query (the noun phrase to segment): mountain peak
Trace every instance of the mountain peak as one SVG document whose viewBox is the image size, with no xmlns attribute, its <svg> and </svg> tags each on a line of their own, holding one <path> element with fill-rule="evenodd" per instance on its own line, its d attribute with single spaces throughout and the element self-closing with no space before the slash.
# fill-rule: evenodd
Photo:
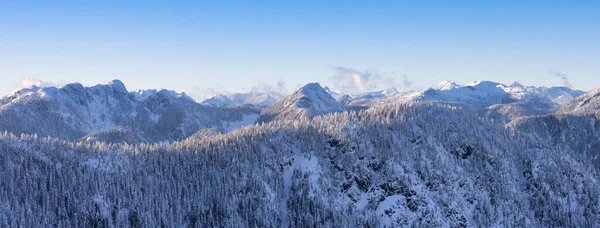
<svg viewBox="0 0 600 228">
<path fill-rule="evenodd" d="M 465 86 L 471 86 L 471 87 L 483 89 L 488 90 L 493 90 L 499 87 L 500 86 L 502 86 L 502 84 L 500 83 L 489 81 L 481 80 L 483 81 L 475 81 Z"/>
<path fill-rule="evenodd" d="M 449 90 L 458 87 L 459 85 L 454 82 L 446 80 L 440 82 L 433 87 L 433 89 L 442 90 Z"/>
<path fill-rule="evenodd" d="M 512 87 L 521 87 L 521 88 L 525 86 L 521 84 L 517 81 L 513 81 L 509 86 Z"/>
<path fill-rule="evenodd" d="M 328 108 L 327 106 L 335 106 L 334 103 L 340 106 L 335 100 L 325 89 L 321 87 L 319 83 L 310 83 L 300 88 L 295 94 L 299 93 L 303 95 L 298 99 L 293 99 L 297 107 L 302 108 L 306 108 L 312 112 L 320 113 L 320 110 L 324 110 Z M 297 98 L 298 96 L 293 97 Z"/>
<path fill-rule="evenodd" d="M 321 87 L 319 83 L 310 83 L 297 90 L 289 96 L 284 99 L 265 109 L 262 113 L 263 116 L 262 121 L 266 121 L 274 119 L 291 118 L 297 118 L 302 116 L 307 117 L 311 117 L 336 112 L 341 112 L 345 111 L 341 104 L 336 101 L 325 89 Z"/>
<path fill-rule="evenodd" d="M 325 91 L 323 87 L 318 83 L 312 82 L 314 83 L 309 83 L 299 89 L 302 91 L 310 91 L 321 90 Z"/>
<path fill-rule="evenodd" d="M 398 90 L 394 87 L 392 87 L 387 89 L 383 91 L 382 90 L 382 94 L 386 96 L 393 95 L 398 93 Z"/>
<path fill-rule="evenodd" d="M 108 85 L 113 88 L 114 91 L 120 93 L 127 93 L 127 90 L 125 86 L 122 82 L 122 81 L 116 79 L 109 82 L 108 81 Z"/>
<path fill-rule="evenodd" d="M 80 83 L 70 83 L 66 84 L 60 87 L 61 88 L 67 90 L 74 90 L 79 91 L 84 89 L 85 87 Z"/>
</svg>

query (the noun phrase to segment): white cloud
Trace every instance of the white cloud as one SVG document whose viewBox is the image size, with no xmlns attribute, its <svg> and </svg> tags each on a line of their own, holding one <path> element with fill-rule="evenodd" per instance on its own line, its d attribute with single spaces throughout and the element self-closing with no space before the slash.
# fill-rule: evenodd
<svg viewBox="0 0 600 228">
<path fill-rule="evenodd" d="M 262 81 L 259 81 L 256 85 L 252 87 L 251 91 L 255 92 L 272 93 L 280 94 L 285 95 L 289 92 L 288 91 L 283 80 L 278 80 L 276 85 L 270 85 Z"/>
<path fill-rule="evenodd" d="M 22 80 L 21 79 L 20 87 L 23 88 L 28 88 L 32 86 L 43 87 L 53 86 L 57 86 L 57 84 L 55 83 L 44 81 L 38 79 L 30 78 L 26 78 Z"/>
<path fill-rule="evenodd" d="M 561 72 L 549 72 L 553 75 L 561 79 L 563 83 L 563 86 L 570 88 L 572 88 L 572 85 L 569 80 L 568 75 Z"/>
<path fill-rule="evenodd" d="M 398 86 L 396 79 L 396 75 L 392 73 L 392 76 L 385 76 L 372 71 L 359 71 L 353 68 L 335 67 L 335 73 L 329 78 L 332 82 L 335 89 L 343 93 L 352 94 L 356 94 L 368 92 L 378 89 L 385 89 Z M 409 81 L 405 74 L 403 76 L 403 85 L 405 89 L 411 89 L 413 82 Z"/>
</svg>

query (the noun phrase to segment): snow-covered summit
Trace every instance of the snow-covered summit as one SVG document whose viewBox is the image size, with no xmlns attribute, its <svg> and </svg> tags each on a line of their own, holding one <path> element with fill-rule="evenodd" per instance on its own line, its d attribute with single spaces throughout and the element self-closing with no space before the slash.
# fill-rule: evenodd
<svg viewBox="0 0 600 228">
<path fill-rule="evenodd" d="M 505 92 L 502 84 L 488 81 L 478 81 L 462 86 L 449 82 L 443 82 L 432 88 L 418 92 L 419 93 L 418 99 L 427 100 L 438 100 L 467 103 L 476 106 L 488 106 L 500 103 L 506 103 L 510 101 L 510 95 Z"/>
<path fill-rule="evenodd" d="M 262 116 L 261 121 L 267 121 L 273 119 L 306 117 L 312 117 L 325 114 L 345 111 L 342 105 L 338 102 L 318 83 L 309 83 L 282 100 L 267 108 L 261 113 Z"/>
<path fill-rule="evenodd" d="M 445 80 L 447 81 L 443 81 L 437 84 L 433 87 L 432 87 L 433 89 L 442 90 L 448 90 L 453 89 L 459 87 L 459 85 L 454 82 L 449 81 Z"/>
<path fill-rule="evenodd" d="M 116 93 L 126 93 L 128 92 L 124 84 L 119 80 L 111 80 L 107 85 L 113 89 Z"/>
<path fill-rule="evenodd" d="M 195 104 L 195 100 L 187 95 L 187 94 L 183 92 L 179 93 L 175 91 L 171 90 L 162 89 L 160 90 L 152 89 L 149 89 L 145 90 L 137 90 L 130 93 L 135 97 L 135 99 L 142 102 L 152 98 L 161 98 L 166 99 L 171 101 L 178 100 L 183 100 L 187 102 L 194 102 Z"/>
</svg>

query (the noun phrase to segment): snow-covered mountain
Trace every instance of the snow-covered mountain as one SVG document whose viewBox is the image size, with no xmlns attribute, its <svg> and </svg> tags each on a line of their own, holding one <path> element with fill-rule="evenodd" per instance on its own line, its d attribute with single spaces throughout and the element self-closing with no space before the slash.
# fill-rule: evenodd
<svg viewBox="0 0 600 228">
<path fill-rule="evenodd" d="M 212 128 L 227 132 L 255 123 L 259 118 L 259 111 L 253 108 L 261 108 L 260 122 L 285 118 L 312 117 L 330 113 L 364 109 L 374 106 L 384 106 L 395 103 L 429 102 L 436 101 L 456 103 L 472 106 L 481 116 L 507 123 L 519 117 L 552 114 L 562 105 L 559 113 L 581 113 L 588 114 L 598 109 L 597 89 L 573 100 L 584 92 L 563 87 L 540 87 L 526 86 L 516 83 L 509 85 L 486 81 L 480 81 L 465 85 L 444 81 L 429 89 L 399 93 L 395 88 L 356 95 L 343 95 L 314 83 L 306 85 L 284 99 L 279 94 L 251 92 L 216 96 L 199 104 L 186 94 L 168 90 L 141 90 L 128 92 L 124 84 L 116 79 L 104 85 L 85 87 L 77 82 L 59 87 L 31 87 L 18 90 L 0 99 L 0 130 L 16 133 L 35 133 L 41 136 L 50 136 L 70 140 L 74 140 L 99 131 L 105 135 L 120 127 L 137 131 L 143 138 L 153 141 L 184 139 L 201 129 Z"/>
<path fill-rule="evenodd" d="M 320 115 L 338 112 L 344 112 L 345 110 L 341 104 L 337 101 L 318 83 L 309 83 L 282 100 L 265 109 L 261 113 L 260 121 L 264 122 L 281 119 L 294 119 L 302 117 L 307 117 L 309 118 Z"/>
<path fill-rule="evenodd" d="M 204 128 L 217 128 L 224 129 L 228 123 L 243 121 L 245 116 L 253 114 L 258 116 L 256 111 L 248 108 L 219 108 L 200 105 L 184 93 L 178 93 L 166 90 L 144 90 L 129 92 L 121 81 L 115 80 L 105 85 L 85 87 L 77 82 L 60 87 L 31 87 L 18 90 L 0 100 L 0 129 L 19 134 L 24 133 L 55 137 L 68 140 L 73 140 L 97 131 L 107 131 L 121 126 L 137 130 L 146 138 L 152 141 L 157 141 L 183 139 Z"/>
<path fill-rule="evenodd" d="M 284 96 L 280 94 L 273 92 L 250 92 L 248 93 L 220 94 L 212 97 L 201 102 L 201 104 L 213 106 L 218 107 L 234 107 L 238 106 L 251 105 L 257 108 L 262 109 L 267 107 L 281 100 Z"/>
<path fill-rule="evenodd" d="M 600 168 L 600 115 L 587 115 L 598 112 L 599 88 L 577 97 L 580 92 L 561 87 L 543 88 L 485 82 L 462 85 L 445 81 L 430 89 L 400 93 L 390 90 L 346 97 L 354 99 L 343 107 L 328 90 L 315 83 L 308 84 L 262 111 L 258 124 L 259 113 L 250 107 L 223 108 L 201 105 L 184 94 L 166 90 L 146 90 L 129 92 L 121 82 L 113 81 L 105 85 L 86 87 L 76 83 L 60 87 L 34 87 L 18 90 L 0 100 L 0 131 L 0 160 L 0 227 L 26 226 L 125 227 L 159 226 L 176 227 L 600 227 L 600 183 L 597 179 Z M 359 112 L 352 111 L 350 103 L 360 101 L 366 104 Z M 47 138 L 20 133 L 31 133 L 59 138 Z"/>
<path fill-rule="evenodd" d="M 563 104 L 557 112 L 563 114 L 586 115 L 590 115 L 595 114 L 600 115 L 600 86 L 582 95 Z"/>
<path fill-rule="evenodd" d="M 379 102 L 382 102 L 384 98 L 394 96 L 399 94 L 398 90 L 393 87 L 385 90 L 365 93 L 361 94 L 353 95 L 345 95 L 338 98 L 337 99 L 342 105 L 348 109 L 359 109 L 373 106 Z"/>
<path fill-rule="evenodd" d="M 431 88 L 407 95 L 414 100 L 439 100 L 455 102 L 467 104 L 477 107 L 487 107 L 498 104 L 519 103 L 547 103 L 560 104 L 582 94 L 582 91 L 572 90 L 566 87 L 553 87 L 549 88 L 543 87 L 524 86 L 516 82 L 510 85 L 506 85 L 499 83 L 488 81 L 479 81 L 464 85 L 460 85 L 448 81 L 444 81 Z"/>
<path fill-rule="evenodd" d="M 390 103 L 386 106 L 375 106 L 360 112 L 348 112 L 311 118 L 286 119 L 248 127 L 226 134 L 213 130 L 203 130 L 186 140 L 169 143 L 122 145 L 75 143 L 24 135 L 0 134 L 0 226 L 6 227 L 23 224 L 34 227 L 141 227 L 145 226 L 188 227 L 600 227 L 600 192 L 598 152 L 600 148 L 600 122 L 596 116 L 561 116 L 524 117 L 509 127 L 478 116 L 471 105 L 425 101 L 409 103 Z"/>
<path fill-rule="evenodd" d="M 387 99 L 381 104 L 397 102 L 403 103 L 436 101 L 456 103 L 474 107 L 482 116 L 507 122 L 518 117 L 549 114 L 555 112 L 560 106 L 563 103 L 573 99 L 583 93 L 583 91 L 575 90 L 565 87 L 544 87 L 524 86 L 516 82 L 509 85 L 488 81 L 478 81 L 465 85 L 461 85 L 448 81 L 443 81 L 432 87 L 427 89 L 409 92 L 400 93 Z"/>
<path fill-rule="evenodd" d="M 480 114 L 487 117 L 501 120 L 507 122 L 515 118 L 525 116 L 542 115 L 552 113 L 558 109 L 560 105 L 571 100 L 585 92 L 564 87 L 545 87 L 525 86 L 515 82 L 509 85 L 488 81 L 479 81 L 464 85 L 460 85 L 454 82 L 448 81 L 443 81 L 430 88 L 415 91 L 399 92 L 394 88 L 382 91 L 378 91 L 355 95 L 344 95 L 326 88 L 326 90 L 348 110 L 357 110 L 364 109 L 377 105 L 385 105 L 393 103 L 429 102 L 433 101 L 457 103 L 475 107 Z"/>
</svg>

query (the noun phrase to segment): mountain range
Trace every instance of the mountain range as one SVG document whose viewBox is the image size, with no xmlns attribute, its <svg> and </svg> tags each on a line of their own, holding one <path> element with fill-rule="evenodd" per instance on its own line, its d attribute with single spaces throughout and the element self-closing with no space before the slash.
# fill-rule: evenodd
<svg viewBox="0 0 600 228">
<path fill-rule="evenodd" d="M 244 120 L 245 116 L 255 115 L 259 112 L 251 108 L 238 107 L 234 108 L 219 108 L 201 105 L 185 94 L 166 90 L 148 90 L 129 92 L 121 81 L 115 80 L 103 85 L 85 87 L 78 83 L 67 84 L 61 87 L 31 87 L 18 90 L 0 99 L 0 129 L 17 134 L 23 133 L 54 137 L 66 140 L 75 140 L 95 132 L 112 131 L 126 128 L 136 132 L 150 141 L 168 141 L 184 139 L 201 129 L 210 128 L 225 129 L 230 124 Z"/>
<path fill-rule="evenodd" d="M 263 95 L 255 93 L 235 95 L 246 98 L 227 104 L 195 101 L 185 94 L 167 90 L 128 91 L 121 81 L 115 80 L 105 84 L 88 87 L 75 83 L 59 87 L 33 87 L 20 89 L 0 99 L 0 227 L 344 227 L 600 227 L 600 183 L 597 179 L 600 172 L 600 89 L 584 92 L 564 87 L 537 87 L 481 81 L 465 85 L 447 82 L 422 90 L 400 92 L 392 88 L 363 94 L 340 94 L 317 83 L 310 83 L 282 98 L 265 100 Z M 259 100 L 268 101 L 268 105 L 256 105 Z"/>
<path fill-rule="evenodd" d="M 0 99 L 0 130 L 18 134 L 23 133 L 54 137 L 66 140 L 89 139 L 99 140 L 111 134 L 135 134 L 125 138 L 136 139 L 142 142 L 168 141 L 185 139 L 200 130 L 213 128 L 225 133 L 258 122 L 306 117 L 310 118 L 331 113 L 367 109 L 373 106 L 397 103 L 426 102 L 448 102 L 471 106 L 482 116 L 500 121 L 506 124 L 516 118 L 557 113 L 566 114 L 570 113 L 589 114 L 598 110 L 598 91 L 594 90 L 587 94 L 581 91 L 563 87 L 542 87 L 524 86 L 518 83 L 508 85 L 486 81 L 480 81 L 465 85 L 444 81 L 430 88 L 414 91 L 398 92 L 395 88 L 355 95 L 344 95 L 315 83 L 310 83 L 287 96 L 275 93 L 250 92 L 225 95 L 218 95 L 198 103 L 184 93 L 167 90 L 141 90 L 129 92 L 121 81 L 115 80 L 103 85 L 85 87 L 77 82 L 59 87 L 34 87 L 20 89 Z"/>
</svg>

